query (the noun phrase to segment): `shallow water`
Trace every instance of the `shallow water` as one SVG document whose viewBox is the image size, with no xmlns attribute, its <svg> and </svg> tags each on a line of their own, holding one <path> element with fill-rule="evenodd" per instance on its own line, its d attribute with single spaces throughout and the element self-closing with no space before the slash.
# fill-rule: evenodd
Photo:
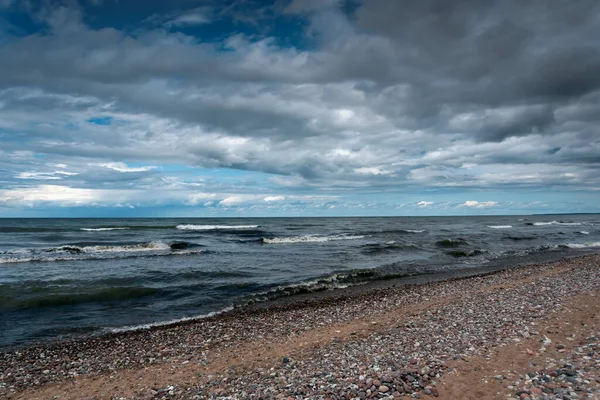
<svg viewBox="0 0 600 400">
<path fill-rule="evenodd" d="M 233 306 L 298 294 L 405 276 L 433 275 L 469 269 L 492 268 L 505 263 L 536 261 L 554 254 L 569 255 L 600 249 L 600 215 L 554 216 L 333 218 L 164 219 L 0 219 L 0 346 L 27 344 L 36 341 L 87 333 L 95 333 L 207 314 Z"/>
</svg>

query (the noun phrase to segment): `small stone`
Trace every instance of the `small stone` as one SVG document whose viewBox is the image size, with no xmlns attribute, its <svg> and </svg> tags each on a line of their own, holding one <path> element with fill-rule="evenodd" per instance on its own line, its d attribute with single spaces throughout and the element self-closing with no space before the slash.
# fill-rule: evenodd
<svg viewBox="0 0 600 400">
<path fill-rule="evenodd" d="M 384 385 L 380 385 L 382 386 L 379 386 L 379 392 L 384 393 L 388 392 L 390 390 L 388 386 Z"/>
</svg>

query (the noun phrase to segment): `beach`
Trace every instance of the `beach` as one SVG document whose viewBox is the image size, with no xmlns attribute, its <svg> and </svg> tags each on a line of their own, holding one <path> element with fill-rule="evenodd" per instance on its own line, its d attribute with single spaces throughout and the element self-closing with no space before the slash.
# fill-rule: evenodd
<svg viewBox="0 0 600 400">
<path fill-rule="evenodd" d="M 360 290 L 329 292 L 329 296 L 316 296 L 260 307 L 246 307 L 203 319 L 147 329 L 117 333 L 2 352 L 0 356 L 0 396 L 12 399 L 187 399 L 191 398 L 262 399 L 448 398 L 593 399 L 600 397 L 600 301 L 600 255 L 593 254 L 503 270 L 477 276 L 416 285 L 363 285 Z"/>
</svg>

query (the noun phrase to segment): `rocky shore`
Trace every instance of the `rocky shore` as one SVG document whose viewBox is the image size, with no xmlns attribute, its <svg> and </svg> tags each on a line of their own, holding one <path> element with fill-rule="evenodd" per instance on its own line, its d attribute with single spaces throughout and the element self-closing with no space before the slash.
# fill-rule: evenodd
<svg viewBox="0 0 600 400">
<path fill-rule="evenodd" d="M 460 398 L 465 399 L 595 399 L 600 398 L 600 270 L 600 255 L 588 255 L 554 262 L 510 269 L 488 275 L 421 285 L 366 289 L 359 294 L 332 296 L 260 309 L 244 309 L 193 322 L 0 353 L 0 396 L 12 399 L 119 399 L 272 399 Z"/>
</svg>

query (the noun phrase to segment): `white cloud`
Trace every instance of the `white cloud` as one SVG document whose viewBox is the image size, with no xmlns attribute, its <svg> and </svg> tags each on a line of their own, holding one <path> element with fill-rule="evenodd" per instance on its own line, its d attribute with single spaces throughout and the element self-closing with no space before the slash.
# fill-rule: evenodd
<svg viewBox="0 0 600 400">
<path fill-rule="evenodd" d="M 490 201 L 482 202 L 471 200 L 469 200 L 459 206 L 465 207 L 484 208 L 488 208 L 496 206 L 498 203 L 494 201 Z"/>
<path fill-rule="evenodd" d="M 377 167 L 363 167 L 359 168 L 357 168 L 353 171 L 361 175 L 388 175 L 392 173 L 391 171 L 387 170 Z"/>
<path fill-rule="evenodd" d="M 231 206 L 238 205 L 249 202 L 253 200 L 256 200 L 258 196 L 254 195 L 233 195 L 225 198 L 218 203 L 219 205 L 224 206 Z"/>
<path fill-rule="evenodd" d="M 101 163 L 96 165 L 107 168 L 120 172 L 144 172 L 152 170 L 158 168 L 155 166 L 133 167 L 130 167 L 126 164 L 122 162 L 115 162 L 111 163 Z"/>
<path fill-rule="evenodd" d="M 216 198 L 218 196 L 214 193 L 205 193 L 199 192 L 201 193 L 195 192 L 197 193 L 188 194 L 186 197 L 185 204 L 194 206 L 199 204 L 207 200 L 211 200 Z M 212 201 L 209 202 L 212 203 Z"/>
<path fill-rule="evenodd" d="M 263 199 L 266 202 L 277 202 L 285 200 L 285 197 L 283 196 L 278 195 L 276 196 L 268 196 Z"/>
<path fill-rule="evenodd" d="M 101 199 L 107 192 L 102 190 L 74 188 L 57 185 L 38 185 L 40 186 L 8 190 L 0 190 L 0 204 L 13 205 L 21 203 L 31 206 L 40 203 L 56 203 L 60 205 L 81 205 L 90 204 Z"/>
<path fill-rule="evenodd" d="M 185 27 L 203 25 L 212 22 L 210 17 L 211 13 L 210 8 L 206 7 L 198 7 L 198 8 L 187 11 L 177 16 L 172 18 L 163 24 L 166 28 L 180 27 Z"/>
</svg>

